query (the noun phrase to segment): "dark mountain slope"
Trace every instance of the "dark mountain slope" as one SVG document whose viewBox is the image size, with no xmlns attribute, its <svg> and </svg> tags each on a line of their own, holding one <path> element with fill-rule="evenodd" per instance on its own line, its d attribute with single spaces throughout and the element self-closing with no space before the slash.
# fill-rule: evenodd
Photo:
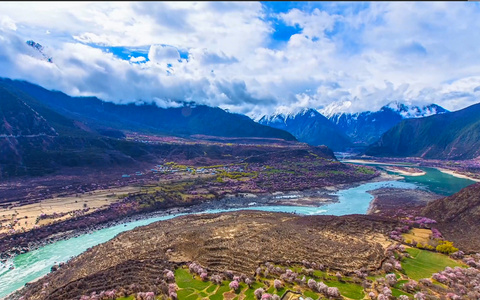
<svg viewBox="0 0 480 300">
<path fill-rule="evenodd" d="M 480 156 L 480 104 L 476 104 L 461 110 L 454 112 L 416 119 L 409 119 L 403 121 L 385 133 L 377 142 L 373 144 L 367 149 L 365 154 L 375 156 L 418 157 L 433 159 L 470 159 Z"/>
<path fill-rule="evenodd" d="M 439 223 L 438 226 L 445 238 L 454 242 L 457 247 L 471 251 L 480 252 L 480 182 L 463 189 L 457 193 L 451 196 L 439 199 L 429 203 L 423 212 L 424 215 L 435 220 Z"/>
<path fill-rule="evenodd" d="M 297 114 L 291 115 L 277 114 L 279 115 L 265 116 L 258 121 L 261 124 L 284 130 L 289 132 L 293 135 L 300 141 L 316 146 L 321 145 L 325 145 L 334 150 L 343 150 L 353 145 L 352 144 L 349 138 L 336 127 L 336 125 L 331 122 L 317 111 L 313 109 L 307 109 Z"/>
<path fill-rule="evenodd" d="M 227 112 L 219 108 L 197 105 L 187 105 L 175 108 L 160 108 L 153 104 L 146 104 L 138 105 L 134 104 L 122 105 L 102 101 L 94 97 L 72 97 L 60 92 L 50 91 L 36 85 L 23 81 L 15 81 L 7 79 L 0 79 L 0 86 L 5 86 L 17 92 L 24 93 L 38 100 L 53 110 L 70 118 L 82 121 L 92 128 L 112 127 L 121 130 L 148 132 L 169 135 L 187 136 L 198 134 L 213 136 L 234 137 L 249 137 L 280 138 L 286 140 L 296 140 L 293 136 L 287 132 L 258 124 L 246 116 Z"/>
<path fill-rule="evenodd" d="M 366 146 L 375 142 L 381 137 L 381 135 L 400 122 L 405 119 L 416 118 L 437 114 L 441 114 L 449 112 L 436 104 L 432 104 L 421 107 L 415 106 L 410 106 L 397 102 L 393 102 L 374 112 L 370 111 L 352 114 L 344 113 L 339 113 L 329 116 L 329 120 L 338 126 L 355 144 Z"/>
<path fill-rule="evenodd" d="M 55 131 L 46 121 L 46 120 L 24 102 L 20 99 L 0 86 L 0 135 L 4 136 L 41 135 L 49 135 L 54 136 L 58 134 Z"/>
</svg>

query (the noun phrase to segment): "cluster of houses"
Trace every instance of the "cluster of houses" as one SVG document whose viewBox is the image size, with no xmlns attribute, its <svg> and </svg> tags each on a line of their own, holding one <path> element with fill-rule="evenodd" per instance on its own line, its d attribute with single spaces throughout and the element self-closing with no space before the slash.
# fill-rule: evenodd
<svg viewBox="0 0 480 300">
<path fill-rule="evenodd" d="M 244 172 L 243 166 L 236 166 L 210 167 L 205 168 L 185 167 L 180 168 L 174 164 L 169 165 L 168 163 L 164 165 L 157 165 L 150 170 L 153 174 L 163 173 L 164 174 L 171 174 L 181 172 L 186 172 L 190 174 L 201 174 L 214 175 L 218 174 L 222 172 Z M 123 174 L 121 178 L 129 178 L 132 176 L 141 176 L 146 175 L 138 170 L 134 175 L 127 174 Z"/>
</svg>

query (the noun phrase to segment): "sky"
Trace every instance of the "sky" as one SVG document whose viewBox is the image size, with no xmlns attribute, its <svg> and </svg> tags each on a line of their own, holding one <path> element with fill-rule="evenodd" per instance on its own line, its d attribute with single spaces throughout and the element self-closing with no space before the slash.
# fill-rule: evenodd
<svg viewBox="0 0 480 300">
<path fill-rule="evenodd" d="M 61 2 L 0 2 L 0 77 L 25 80 L 75 96 L 96 96 L 103 100 L 119 103 L 156 103 L 159 107 L 179 106 L 186 101 L 213 106 L 255 117 L 276 112 L 289 112 L 312 107 L 325 112 L 355 112 L 378 109 L 393 100 L 416 105 L 435 103 L 455 111 L 480 101 L 480 3 L 470 2 Z"/>
</svg>

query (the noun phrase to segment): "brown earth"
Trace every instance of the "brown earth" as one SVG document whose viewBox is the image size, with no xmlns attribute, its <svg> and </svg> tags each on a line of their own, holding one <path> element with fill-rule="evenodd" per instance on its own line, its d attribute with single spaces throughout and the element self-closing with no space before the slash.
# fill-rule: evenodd
<svg viewBox="0 0 480 300">
<path fill-rule="evenodd" d="M 166 221 L 158 222 L 123 233 L 110 241 L 92 248 L 46 276 L 28 286 L 8 299 L 16 299 L 22 294 L 31 299 L 70 299 L 96 291 L 124 288 L 136 284 L 144 288 L 150 288 L 166 267 L 170 267 L 194 260 L 212 272 L 231 270 L 237 274 L 253 275 L 258 266 L 268 261 L 281 264 L 300 263 L 304 260 L 320 263 L 331 269 L 347 273 L 364 267 L 370 270 L 378 269 L 385 258 L 386 248 L 393 243 L 386 235 L 399 224 L 394 221 L 375 216 L 355 215 L 338 217 L 332 216 L 297 216 L 292 214 L 251 211 L 241 211 L 228 213 L 185 216 Z M 42 295 L 42 286 L 47 282 L 48 286 Z"/>
<path fill-rule="evenodd" d="M 430 192 L 417 189 L 382 188 L 368 192 L 375 197 L 371 203 L 367 213 L 371 215 L 376 215 L 397 217 L 401 217 L 409 215 L 419 215 L 420 211 L 430 202 L 443 197 L 443 196 Z"/>
<path fill-rule="evenodd" d="M 436 226 L 447 240 L 453 241 L 455 246 L 464 251 L 471 252 L 480 252 L 480 183 L 478 183 L 467 187 L 455 194 L 451 196 L 439 199 L 428 204 L 422 213 L 426 216 L 435 220 L 439 223 Z"/>
</svg>

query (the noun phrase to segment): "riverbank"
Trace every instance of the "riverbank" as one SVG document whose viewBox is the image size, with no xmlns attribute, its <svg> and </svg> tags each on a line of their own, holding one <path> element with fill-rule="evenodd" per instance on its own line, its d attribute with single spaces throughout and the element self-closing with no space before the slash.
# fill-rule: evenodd
<svg viewBox="0 0 480 300">
<path fill-rule="evenodd" d="M 426 167 L 435 168 L 444 173 L 459 178 L 471 180 L 476 182 L 480 182 L 480 159 L 462 160 L 442 160 L 426 159 L 415 157 L 405 157 L 401 158 L 399 157 L 393 158 L 381 157 L 364 157 L 363 155 L 361 159 L 348 159 L 342 160 L 340 162 L 358 164 L 394 166 L 407 167 Z"/>
<path fill-rule="evenodd" d="M 444 196 L 420 189 L 408 189 L 386 188 L 379 189 L 367 192 L 374 196 L 374 198 L 370 204 L 367 214 L 370 215 L 378 215 L 388 217 L 404 217 L 408 215 L 416 215 L 430 202 L 443 197 Z"/>
<path fill-rule="evenodd" d="M 17 247 L 4 251 L 0 255 L 0 262 L 4 263 L 9 259 L 19 254 L 23 254 L 55 242 L 72 238 L 99 230 L 114 226 L 142 220 L 166 216 L 201 213 L 205 211 L 235 209 L 240 208 L 252 208 L 256 206 L 275 206 L 279 205 L 290 206 L 316 207 L 337 202 L 338 198 L 333 193 L 345 187 L 345 184 L 314 190 L 299 191 L 279 192 L 271 194 L 249 194 L 230 195 L 218 200 L 207 201 L 193 205 L 178 206 L 153 212 L 137 214 L 101 224 L 90 224 L 85 228 L 79 228 L 57 233 L 48 237 L 47 239 L 39 241 L 29 241 L 27 247 Z"/>
<path fill-rule="evenodd" d="M 443 168 L 436 167 L 440 172 L 451 175 L 458 178 L 466 179 L 471 180 L 476 182 L 480 182 L 480 179 L 469 176 L 459 173 L 456 171 Z"/>
<path fill-rule="evenodd" d="M 393 163 L 376 161 L 372 160 L 352 159 L 346 159 L 348 160 L 343 160 L 340 162 L 345 163 L 361 164 L 372 165 L 378 165 L 405 166 L 418 166 L 418 164 L 410 163 Z"/>
<path fill-rule="evenodd" d="M 393 166 L 392 166 L 385 167 L 386 170 L 391 172 L 396 173 L 407 176 L 422 176 L 426 175 L 426 172 L 417 168 L 407 167 Z"/>
<path fill-rule="evenodd" d="M 300 191 L 289 191 L 259 194 L 247 193 L 240 193 L 237 195 L 228 195 L 220 199 L 214 200 L 209 200 L 196 204 L 186 204 L 152 212 L 136 214 L 99 224 L 93 224 L 87 223 L 85 228 L 80 228 L 77 226 L 69 226 L 73 229 L 55 233 L 42 240 L 36 240 L 37 235 L 33 235 L 24 243 L 29 245 L 25 247 L 13 247 L 5 250 L 0 253 L 0 259 L 4 262 L 16 255 L 26 253 L 39 248 L 58 241 L 65 240 L 102 229 L 131 222 L 165 216 L 199 213 L 206 211 L 236 209 L 242 208 L 251 209 L 263 206 L 275 206 L 310 207 L 319 208 L 326 205 L 338 202 L 338 197 L 334 194 L 339 191 L 357 187 L 366 183 L 370 183 L 397 180 L 401 179 L 402 177 L 381 172 L 380 175 L 370 180 L 327 186 L 322 188 Z M 101 217 L 101 211 L 98 216 Z M 48 226 L 41 228 L 47 228 L 48 232 Z"/>
</svg>

